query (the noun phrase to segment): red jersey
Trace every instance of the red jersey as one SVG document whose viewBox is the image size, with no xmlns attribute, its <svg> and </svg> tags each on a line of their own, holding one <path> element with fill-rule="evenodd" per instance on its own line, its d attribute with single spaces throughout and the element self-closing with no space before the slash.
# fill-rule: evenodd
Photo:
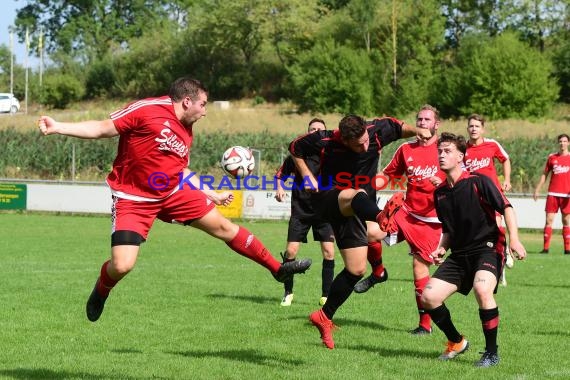
<svg viewBox="0 0 570 380">
<path fill-rule="evenodd" d="M 544 174 L 546 175 L 551 171 L 551 176 L 548 191 L 548 195 L 559 197 L 570 197 L 570 154 L 562 155 L 559 153 L 554 153 L 549 155 L 544 170 Z"/>
<path fill-rule="evenodd" d="M 482 144 L 474 145 L 469 142 L 467 144 L 467 150 L 464 159 L 465 168 L 468 172 L 472 173 L 476 172 L 487 176 L 501 189 L 494 162 L 495 159 L 502 163 L 509 159 L 507 152 L 503 148 L 496 140 L 484 138 Z"/>
<path fill-rule="evenodd" d="M 130 104 L 125 108 L 112 113 L 110 117 L 120 135 L 117 155 L 114 161 L 112 172 L 108 175 L 107 180 L 113 194 L 119 197 L 133 200 L 152 201 L 163 199 L 175 192 L 178 188 L 179 176 L 188 165 L 189 161 L 189 152 L 193 138 L 191 128 L 187 129 L 180 122 L 175 113 L 172 101 L 167 95 L 163 97 L 143 99 Z"/>
<path fill-rule="evenodd" d="M 433 143 L 427 146 L 421 146 L 417 140 L 410 142 L 404 143 L 397 149 L 388 165 L 383 170 L 384 174 L 391 177 L 400 177 L 406 174 L 407 180 L 407 184 L 406 197 L 404 205 L 412 215 L 426 222 L 438 222 L 434 204 L 433 193 L 436 188 L 430 181 L 431 177 L 436 176 L 445 181 L 445 175 L 439 168 L 439 164 L 437 148 L 437 143 Z"/>
</svg>

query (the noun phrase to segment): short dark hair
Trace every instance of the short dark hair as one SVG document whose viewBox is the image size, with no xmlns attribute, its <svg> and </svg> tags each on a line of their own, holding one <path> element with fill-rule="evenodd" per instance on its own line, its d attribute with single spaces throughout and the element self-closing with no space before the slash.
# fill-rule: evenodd
<svg viewBox="0 0 570 380">
<path fill-rule="evenodd" d="M 206 88 L 199 80 L 188 77 L 182 77 L 175 80 L 172 84 L 169 91 L 169 96 L 174 102 L 178 102 L 182 100 L 186 97 L 190 97 L 193 101 L 197 100 L 200 92 L 208 93 Z"/>
<path fill-rule="evenodd" d="M 326 125 L 325 121 L 319 118 L 314 118 L 309 121 L 308 126 L 309 127 L 314 123 L 319 122 L 317 123 L 322 123 L 325 127 L 326 130 Z"/>
<path fill-rule="evenodd" d="M 459 151 L 464 154 L 466 153 L 466 142 L 465 138 L 461 135 L 456 135 L 452 133 L 447 132 L 443 132 L 440 136 L 438 140 L 438 146 L 443 143 L 449 142 L 450 143 L 454 144 Z"/>
<path fill-rule="evenodd" d="M 481 124 L 483 127 L 485 124 L 485 119 L 482 115 L 474 113 L 467 118 L 468 124 L 469 122 L 469 121 L 473 119 L 478 121 L 482 123 Z"/>
<path fill-rule="evenodd" d="M 339 129 L 342 140 L 350 140 L 356 138 L 360 138 L 366 131 L 366 121 L 362 117 L 352 114 L 350 114 L 342 118 L 339 124 Z"/>
<path fill-rule="evenodd" d="M 561 138 L 566 137 L 566 139 L 570 141 L 570 138 L 568 134 L 562 133 L 564 134 L 560 134 L 557 138 L 557 140 L 558 142 Z"/>
</svg>

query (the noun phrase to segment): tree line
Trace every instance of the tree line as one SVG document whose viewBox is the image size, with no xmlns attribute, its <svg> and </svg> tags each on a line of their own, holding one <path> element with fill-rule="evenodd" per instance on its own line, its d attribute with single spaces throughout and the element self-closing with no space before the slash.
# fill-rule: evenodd
<svg viewBox="0 0 570 380">
<path fill-rule="evenodd" d="M 300 111 L 354 113 L 366 115 L 407 114 L 426 102 L 437 105 L 445 117 L 463 116 L 475 111 L 491 118 L 528 118 L 546 116 L 555 102 L 570 102 L 570 0 L 187 0 L 29 0 L 17 13 L 14 29 L 20 41 L 24 41 L 27 29 L 30 34 L 30 48 L 36 55 L 42 43 L 50 60 L 43 74 L 43 86 L 39 87 L 36 71 L 32 72 L 29 92 L 31 100 L 51 107 L 62 108 L 75 101 L 105 97 L 137 98 L 164 94 L 172 80 L 184 74 L 199 78 L 208 86 L 211 99 L 236 99 L 249 97 L 258 102 L 292 101 Z M 0 45 L 0 72 L 9 74 L 10 52 L 6 46 Z M 21 98 L 24 92 L 23 68 L 17 64 L 15 92 Z M 7 87 L 10 75 L 1 75 L 1 87 Z"/>
</svg>

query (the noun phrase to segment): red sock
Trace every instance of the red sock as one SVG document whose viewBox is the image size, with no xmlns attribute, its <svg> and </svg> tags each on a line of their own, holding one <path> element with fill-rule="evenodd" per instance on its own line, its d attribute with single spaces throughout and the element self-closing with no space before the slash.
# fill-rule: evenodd
<svg viewBox="0 0 570 380">
<path fill-rule="evenodd" d="M 563 232 L 564 250 L 566 251 L 570 251 L 570 226 L 564 226 L 563 228 Z"/>
<path fill-rule="evenodd" d="M 230 242 L 226 243 L 230 248 L 241 255 L 246 257 L 260 264 L 271 271 L 272 273 L 276 273 L 279 269 L 281 265 L 270 253 L 262 243 L 250 232 L 246 229 L 240 226 L 237 234 Z"/>
<path fill-rule="evenodd" d="M 428 282 L 431 277 L 427 276 L 418 280 L 414 280 L 416 301 L 417 306 L 420 319 L 419 324 L 421 326 L 428 330 L 431 328 L 431 319 L 429 315 L 425 310 L 421 301 L 421 297 L 424 289 Z"/>
<path fill-rule="evenodd" d="M 103 297 L 108 297 L 109 293 L 118 282 L 118 280 L 115 280 L 110 277 L 107 271 L 107 268 L 110 262 L 110 259 L 102 265 L 99 278 L 97 282 L 97 292 Z"/>
<path fill-rule="evenodd" d="M 368 242 L 367 258 L 372 267 L 372 272 L 375 277 L 381 277 L 384 271 L 384 267 L 382 261 L 382 244 L 379 242 Z"/>
<path fill-rule="evenodd" d="M 552 234 L 552 227 L 548 226 L 547 228 L 545 225 L 544 230 L 544 241 L 543 248 L 544 250 L 548 250 L 550 246 L 550 242 Z"/>
</svg>

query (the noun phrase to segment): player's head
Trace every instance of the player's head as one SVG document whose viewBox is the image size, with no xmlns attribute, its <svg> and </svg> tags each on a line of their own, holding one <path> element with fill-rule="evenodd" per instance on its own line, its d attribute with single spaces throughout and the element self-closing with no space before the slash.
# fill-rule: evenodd
<svg viewBox="0 0 570 380">
<path fill-rule="evenodd" d="M 566 151 L 570 148 L 569 147 L 570 138 L 568 134 L 559 134 L 561 135 L 557 136 L 557 140 L 559 144 L 561 152 L 562 151 Z"/>
<path fill-rule="evenodd" d="M 339 123 L 339 129 L 342 142 L 351 150 L 357 153 L 361 153 L 368 150 L 369 142 L 369 138 L 366 127 L 366 121 L 358 115 L 348 115 L 343 117 Z"/>
<path fill-rule="evenodd" d="M 314 118 L 309 121 L 308 128 L 308 133 L 311 133 L 320 130 L 326 130 L 326 126 L 325 121 L 319 118 Z"/>
<path fill-rule="evenodd" d="M 198 80 L 188 77 L 181 77 L 174 81 L 170 88 L 169 95 L 175 105 L 175 110 L 180 121 L 183 125 L 189 127 L 197 120 L 206 115 L 206 108 L 208 93 L 204 85 Z"/>
<path fill-rule="evenodd" d="M 429 129 L 431 136 L 430 138 L 423 138 L 419 136 L 417 137 L 424 140 L 428 140 L 432 137 L 436 135 L 436 132 L 439 127 L 440 122 L 439 111 L 434 107 L 428 104 L 426 104 L 421 107 L 416 116 L 416 128 L 422 128 Z"/>
<path fill-rule="evenodd" d="M 469 135 L 470 141 L 474 142 L 482 138 L 485 131 L 485 120 L 483 116 L 475 113 L 470 115 L 467 119 L 467 131 Z"/>
<path fill-rule="evenodd" d="M 447 173 L 457 168 L 461 169 L 466 150 L 466 142 L 464 137 L 460 135 L 456 135 L 452 133 L 443 132 L 438 140 L 438 156 L 440 168 Z"/>
</svg>

